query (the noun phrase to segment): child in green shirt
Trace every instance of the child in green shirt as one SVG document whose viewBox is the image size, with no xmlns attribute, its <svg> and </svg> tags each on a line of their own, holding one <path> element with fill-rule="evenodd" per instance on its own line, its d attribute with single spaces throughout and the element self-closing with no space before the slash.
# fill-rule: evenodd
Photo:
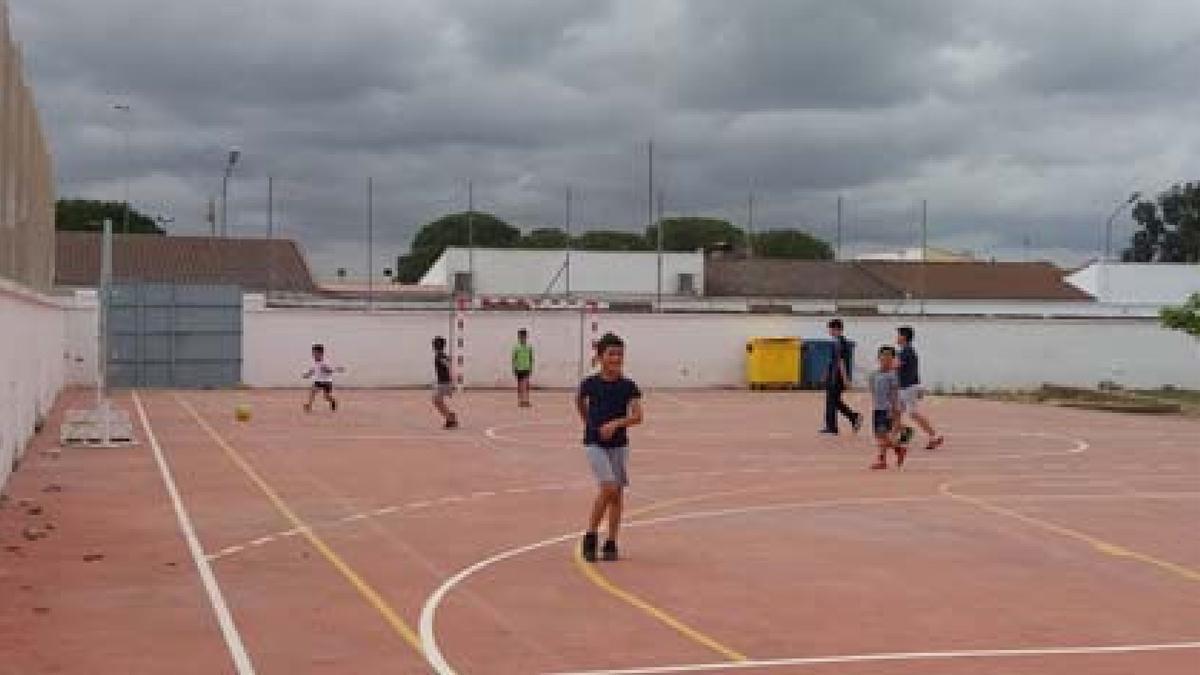
<svg viewBox="0 0 1200 675">
<path fill-rule="evenodd" d="M 513 347 L 512 356 L 512 368 L 517 381 L 518 407 L 532 407 L 529 394 L 534 365 L 534 353 L 532 345 L 528 341 L 528 331 L 522 328 L 518 332 L 518 343 Z"/>
</svg>

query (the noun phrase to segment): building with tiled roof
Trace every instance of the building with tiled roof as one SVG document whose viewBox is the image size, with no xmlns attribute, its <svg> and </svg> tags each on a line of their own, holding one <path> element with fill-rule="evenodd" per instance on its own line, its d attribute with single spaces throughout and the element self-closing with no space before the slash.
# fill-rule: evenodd
<svg viewBox="0 0 1200 675">
<path fill-rule="evenodd" d="M 284 291 L 310 293 L 317 291 L 317 285 L 297 244 L 291 240 L 267 239 L 159 236 L 148 234 L 116 234 L 113 238 L 113 277 L 117 281 L 201 284 L 235 284 L 248 291 Z M 58 232 L 56 239 L 56 285 L 62 287 L 96 287 L 100 281 L 101 234 L 92 232 Z"/>
</svg>

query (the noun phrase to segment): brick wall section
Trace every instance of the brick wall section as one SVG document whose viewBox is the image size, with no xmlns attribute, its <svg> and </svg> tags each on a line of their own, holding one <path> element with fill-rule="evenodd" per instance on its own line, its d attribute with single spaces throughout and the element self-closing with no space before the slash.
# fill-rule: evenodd
<svg viewBox="0 0 1200 675">
<path fill-rule="evenodd" d="M 9 30 L 7 2 L 0 0 L 0 276 L 41 291 L 50 289 L 54 273 L 54 187 L 52 161 L 44 139 L 33 93 L 25 78 L 20 50 Z"/>
</svg>

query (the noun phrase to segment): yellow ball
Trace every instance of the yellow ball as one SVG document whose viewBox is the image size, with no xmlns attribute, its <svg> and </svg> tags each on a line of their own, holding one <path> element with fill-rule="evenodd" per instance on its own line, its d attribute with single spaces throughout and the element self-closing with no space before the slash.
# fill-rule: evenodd
<svg viewBox="0 0 1200 675">
<path fill-rule="evenodd" d="M 240 422 L 248 422 L 251 418 L 251 407 L 246 404 L 236 406 L 235 411 L 235 418 Z"/>
</svg>

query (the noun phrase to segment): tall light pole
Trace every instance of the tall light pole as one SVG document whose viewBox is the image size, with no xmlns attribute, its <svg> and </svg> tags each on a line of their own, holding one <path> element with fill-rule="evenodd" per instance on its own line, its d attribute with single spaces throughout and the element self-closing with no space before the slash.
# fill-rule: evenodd
<svg viewBox="0 0 1200 675">
<path fill-rule="evenodd" d="M 125 234 L 129 234 L 130 210 L 130 174 L 132 170 L 131 138 L 132 132 L 132 107 L 128 104 L 114 104 L 113 109 L 125 115 L 125 122 L 123 130 L 124 140 L 125 167 L 123 205 L 122 227 L 121 231 Z"/>
<path fill-rule="evenodd" d="M 467 214 L 468 254 L 469 293 L 471 298 L 474 298 L 476 285 L 474 261 L 474 201 L 473 180 L 468 180 L 468 210 Z"/>
<path fill-rule="evenodd" d="M 754 221 L 755 205 L 755 194 L 752 189 L 748 194 L 747 207 L 746 251 L 748 259 L 754 259 L 754 241 L 755 225 Z"/>
<path fill-rule="evenodd" d="M 235 166 L 241 158 L 241 150 L 236 146 L 230 149 L 222 180 L 221 227 L 221 237 L 228 237 L 228 185 Z"/>
<path fill-rule="evenodd" d="M 1114 221 L 1126 207 L 1131 206 L 1141 198 L 1141 192 L 1133 192 L 1129 198 L 1120 202 L 1106 221 L 1105 230 L 1104 260 L 1107 262 L 1112 260 L 1112 238 Z"/>
<path fill-rule="evenodd" d="M 565 289 L 568 300 L 571 295 L 571 265 L 572 243 L 572 220 L 573 188 L 569 184 L 566 188 L 565 201 L 565 224 L 566 242 L 565 271 Z"/>
<path fill-rule="evenodd" d="M 373 177 L 368 177 L 367 182 L 367 280 L 367 312 L 372 311 L 374 302 L 374 262 L 373 258 L 374 246 L 374 184 Z"/>
</svg>

